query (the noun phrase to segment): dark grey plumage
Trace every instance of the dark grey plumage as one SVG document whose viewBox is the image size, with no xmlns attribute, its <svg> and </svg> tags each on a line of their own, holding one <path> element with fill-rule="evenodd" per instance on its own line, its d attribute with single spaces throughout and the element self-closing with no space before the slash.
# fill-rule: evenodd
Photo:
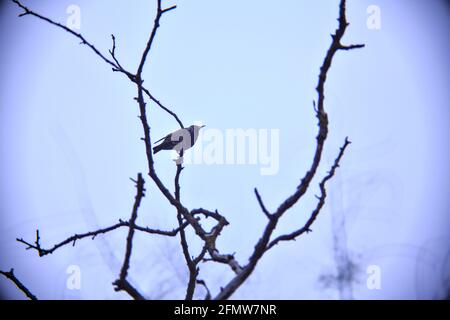
<svg viewBox="0 0 450 320">
<path fill-rule="evenodd" d="M 153 153 L 155 154 L 162 150 L 176 150 L 178 154 L 187 150 L 193 146 L 198 138 L 199 130 L 205 126 L 192 125 L 187 128 L 183 128 L 169 134 L 163 138 L 155 142 L 156 143 L 163 141 L 158 145 L 153 148 Z"/>
</svg>

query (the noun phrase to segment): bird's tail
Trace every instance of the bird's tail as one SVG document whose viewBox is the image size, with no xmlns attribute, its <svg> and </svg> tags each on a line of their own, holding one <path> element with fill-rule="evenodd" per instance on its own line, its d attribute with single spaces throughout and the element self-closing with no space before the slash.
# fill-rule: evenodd
<svg viewBox="0 0 450 320">
<path fill-rule="evenodd" d="M 158 146 L 153 147 L 153 154 L 155 154 L 162 150 L 162 145 L 158 145 Z"/>
</svg>

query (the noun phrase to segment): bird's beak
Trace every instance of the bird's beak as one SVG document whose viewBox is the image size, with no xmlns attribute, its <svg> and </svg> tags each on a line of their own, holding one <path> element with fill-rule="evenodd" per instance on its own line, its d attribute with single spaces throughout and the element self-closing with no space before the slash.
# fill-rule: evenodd
<svg viewBox="0 0 450 320">
<path fill-rule="evenodd" d="M 206 126 L 207 125 L 204 125 L 200 126 L 200 128 L 202 128 Z"/>
</svg>

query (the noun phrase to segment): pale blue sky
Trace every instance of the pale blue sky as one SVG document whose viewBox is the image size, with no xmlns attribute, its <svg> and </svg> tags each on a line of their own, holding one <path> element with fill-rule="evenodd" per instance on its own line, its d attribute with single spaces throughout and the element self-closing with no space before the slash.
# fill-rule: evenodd
<svg viewBox="0 0 450 320">
<path fill-rule="evenodd" d="M 319 177 L 327 171 L 346 135 L 353 141 L 334 180 L 328 185 L 330 199 L 313 227 L 314 231 L 295 242 L 281 244 L 261 260 L 255 273 L 232 298 L 339 299 L 338 290 L 322 287 L 319 277 L 335 273 L 333 249 L 333 226 L 344 215 L 348 252 L 361 269 L 352 290 L 354 298 L 385 299 L 439 298 L 442 283 L 449 280 L 449 152 L 449 10 L 444 1 L 374 1 L 348 1 L 347 17 L 351 24 L 345 36 L 346 43 L 366 43 L 366 49 L 337 53 L 327 80 L 325 106 L 329 114 L 330 129 Z M 55 254 L 41 258 L 15 241 L 16 236 L 33 241 L 36 227 L 40 229 L 43 245 L 49 246 L 73 234 L 113 224 L 120 218 L 128 220 L 135 190 L 128 178 L 147 171 L 134 86 L 68 34 L 32 17 L 17 18 L 18 9 L 8 2 L 2 9 L 0 23 L 1 58 L 0 115 L 1 184 L 0 269 L 15 268 L 17 274 L 39 298 L 123 299 L 128 297 L 112 290 L 111 282 L 117 278 L 123 257 L 126 229 L 58 250 Z M 217 208 L 232 223 L 223 231 L 218 247 L 245 263 L 266 222 L 252 193 L 257 186 L 270 209 L 274 209 L 293 191 L 311 162 L 317 128 L 312 106 L 319 69 L 337 24 L 338 1 L 288 1 L 275 5 L 273 1 L 204 1 L 166 2 L 166 6 L 177 4 L 178 8 L 164 16 L 143 75 L 148 88 L 182 118 L 186 126 L 199 120 L 212 129 L 280 129 L 280 171 L 274 176 L 262 176 L 256 165 L 190 165 L 182 173 L 182 199 L 188 207 Z M 105 53 L 111 47 L 111 32 L 117 39 L 117 54 L 123 66 L 135 70 L 153 23 L 155 1 L 80 1 L 25 1 L 38 12 L 65 23 L 67 6 L 74 3 L 81 8 L 81 33 Z M 186 272 L 177 238 L 167 239 L 136 234 L 130 278 L 147 297 L 183 298 Z M 147 193 L 137 223 L 170 230 L 176 224 L 175 213 L 147 178 Z M 319 179 L 315 179 L 309 196 L 287 213 L 276 233 L 288 232 L 303 224 L 315 203 L 314 194 Z M 149 102 L 149 117 L 154 141 L 178 127 L 172 119 Z M 205 264 L 201 274 L 215 292 L 234 275 L 225 267 Z M 156 170 L 169 187 L 173 185 L 174 165 L 167 154 L 157 154 Z M 366 289 L 366 267 L 377 264 L 382 270 L 382 290 Z M 80 265 L 83 285 L 80 291 L 66 289 L 67 266 Z M 381 8 L 381 30 L 368 30 L 366 8 L 373 3 Z M 9 298 L 23 298 L 13 286 L 2 278 L 0 288 Z"/>
</svg>

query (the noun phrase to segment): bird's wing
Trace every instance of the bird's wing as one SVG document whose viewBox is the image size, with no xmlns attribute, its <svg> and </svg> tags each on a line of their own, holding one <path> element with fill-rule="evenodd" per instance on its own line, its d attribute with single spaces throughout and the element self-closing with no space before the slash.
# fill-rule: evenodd
<svg viewBox="0 0 450 320">
<path fill-rule="evenodd" d="M 163 140 L 167 138 L 169 136 L 166 136 L 154 142 L 154 144 L 156 144 Z"/>
<path fill-rule="evenodd" d="M 155 144 L 161 141 L 166 140 L 166 139 L 171 140 L 171 136 L 174 135 L 178 137 L 180 137 L 181 136 L 181 132 L 182 132 L 187 129 L 181 128 L 183 129 L 179 129 L 175 131 L 174 132 L 169 134 L 162 138 L 157 141 L 154 142 L 154 144 Z M 179 139 L 179 141 L 182 140 L 182 136 L 181 139 Z"/>
</svg>

